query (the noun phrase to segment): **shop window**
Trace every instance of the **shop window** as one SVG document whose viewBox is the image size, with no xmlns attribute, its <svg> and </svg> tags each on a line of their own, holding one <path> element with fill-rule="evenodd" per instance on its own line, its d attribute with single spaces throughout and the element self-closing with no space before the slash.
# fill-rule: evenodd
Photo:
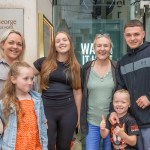
<svg viewBox="0 0 150 150">
<path fill-rule="evenodd" d="M 111 55 L 113 60 L 119 60 L 126 52 L 127 47 L 126 46 L 123 36 L 123 27 L 126 22 L 130 19 L 130 7 L 131 1 L 129 0 L 68 0 L 58 0 L 56 1 L 58 2 L 53 5 L 53 21 L 55 32 L 62 30 L 63 30 L 69 33 L 72 37 L 74 43 L 75 51 L 77 57 L 81 65 L 90 60 L 95 58 L 95 57 L 92 46 L 95 35 L 101 33 L 108 33 L 112 39 L 114 46 L 112 50 L 112 55 Z"/>
</svg>

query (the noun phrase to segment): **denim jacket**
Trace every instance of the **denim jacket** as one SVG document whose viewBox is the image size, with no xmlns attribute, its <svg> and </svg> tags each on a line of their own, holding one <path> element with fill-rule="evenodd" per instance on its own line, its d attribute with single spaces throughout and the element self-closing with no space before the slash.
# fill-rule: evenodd
<svg viewBox="0 0 150 150">
<path fill-rule="evenodd" d="M 40 142 L 42 146 L 42 150 L 48 150 L 47 146 L 48 144 L 47 132 L 46 125 L 46 120 L 44 112 L 43 103 L 40 94 L 36 92 L 31 90 L 29 93 L 31 95 L 33 102 L 34 100 L 34 104 L 35 112 L 37 117 L 37 121 L 39 133 Z M 15 150 L 16 141 L 17 129 L 17 123 L 16 112 L 14 107 L 12 103 L 10 106 L 11 111 L 7 125 L 5 128 L 4 132 L 0 139 L 0 150 Z M 1 100 L 0 103 L 0 115 L 5 125 L 5 121 L 6 121 L 2 112 L 3 110 L 3 105 Z"/>
</svg>

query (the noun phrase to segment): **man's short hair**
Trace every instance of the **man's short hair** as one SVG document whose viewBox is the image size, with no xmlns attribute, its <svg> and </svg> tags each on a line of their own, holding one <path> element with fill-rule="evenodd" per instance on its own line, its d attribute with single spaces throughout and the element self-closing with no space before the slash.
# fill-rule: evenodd
<svg viewBox="0 0 150 150">
<path fill-rule="evenodd" d="M 124 32 L 126 28 L 129 27 L 141 27 L 144 31 L 144 27 L 142 22 L 136 19 L 132 20 L 131 20 L 125 24 L 124 28 Z"/>
</svg>

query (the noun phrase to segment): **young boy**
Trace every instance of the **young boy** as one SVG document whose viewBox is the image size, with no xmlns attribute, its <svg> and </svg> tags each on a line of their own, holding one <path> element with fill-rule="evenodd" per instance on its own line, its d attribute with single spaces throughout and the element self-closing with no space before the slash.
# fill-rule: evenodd
<svg viewBox="0 0 150 150">
<path fill-rule="evenodd" d="M 130 96 L 128 91 L 123 89 L 115 92 L 113 98 L 113 107 L 117 114 L 119 119 L 119 123 L 114 124 L 116 125 L 111 125 L 109 121 L 107 120 L 106 122 L 104 116 L 102 116 L 102 120 L 100 124 L 101 134 L 101 135 L 104 139 L 109 133 L 110 131 L 111 141 L 113 145 L 113 149 L 118 150 L 134 150 L 136 149 L 135 144 L 136 146 L 137 137 L 136 137 L 139 133 L 139 129 L 136 122 L 134 118 L 130 116 L 128 112 L 128 108 L 130 107 Z"/>
</svg>

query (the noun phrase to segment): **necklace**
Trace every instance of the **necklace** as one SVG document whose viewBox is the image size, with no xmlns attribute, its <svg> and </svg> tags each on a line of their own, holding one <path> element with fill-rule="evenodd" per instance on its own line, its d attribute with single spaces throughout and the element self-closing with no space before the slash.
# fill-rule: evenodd
<svg viewBox="0 0 150 150">
<path fill-rule="evenodd" d="M 106 77 L 107 76 L 111 73 L 110 72 L 109 70 L 103 77 L 100 77 L 100 81 L 103 82 Z"/>
<path fill-rule="evenodd" d="M 94 64 L 93 69 L 99 76 L 100 77 L 100 81 L 103 82 L 105 77 L 110 73 L 110 70 L 111 66 L 110 61 L 105 65 L 101 65 L 101 63 L 98 63 L 98 62 Z"/>
<path fill-rule="evenodd" d="M 100 77 L 100 81 L 103 82 L 104 80 L 104 78 L 102 77 Z"/>
</svg>

